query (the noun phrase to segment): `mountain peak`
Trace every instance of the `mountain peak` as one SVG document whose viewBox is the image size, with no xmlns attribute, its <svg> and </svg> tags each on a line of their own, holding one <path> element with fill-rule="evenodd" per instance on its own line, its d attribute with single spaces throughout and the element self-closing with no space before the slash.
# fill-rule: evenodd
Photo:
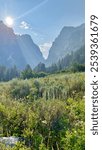
<svg viewBox="0 0 102 150">
<path fill-rule="evenodd" d="M 71 26 L 67 26 L 63 27 L 59 35 L 55 40 L 53 43 L 51 49 L 50 47 L 49 55 L 46 62 L 48 64 L 46 65 L 51 65 L 52 63 L 56 63 L 58 60 L 64 58 L 62 57 L 66 57 L 64 56 L 72 51 L 75 51 L 80 48 L 80 47 L 84 45 L 85 41 L 85 24 L 81 24 L 80 26 L 75 27 Z"/>
<path fill-rule="evenodd" d="M 0 26 L 10 29 L 14 30 L 12 28 L 7 26 L 1 19 L 0 21 Z"/>
<path fill-rule="evenodd" d="M 0 20 L 0 24 L 3 24 L 3 22 L 4 21 Z"/>
<path fill-rule="evenodd" d="M 14 32 L 12 28 L 7 26 L 6 24 L 5 25 L 3 21 L 0 21 L 0 34 L 2 34 L 3 37 L 3 34 L 7 34 L 8 33 L 8 35 L 10 34 L 10 35 L 12 34 L 13 36 Z M 2 33 L 4 33 L 2 34 Z"/>
<path fill-rule="evenodd" d="M 30 38 L 31 40 L 31 36 L 28 34 L 23 34 L 19 36 L 22 38 Z"/>
<path fill-rule="evenodd" d="M 34 43 L 30 35 L 26 34 L 22 35 L 16 35 L 13 30 L 13 29 L 7 26 L 2 22 L 4 21 L 0 21 L 0 64 L 5 66 L 10 67 L 14 65 L 16 65 L 19 69 L 23 69 L 28 63 L 33 69 L 37 64 L 38 66 L 39 62 L 43 62 L 44 60 L 41 52 L 40 51 L 39 47 Z"/>
<path fill-rule="evenodd" d="M 72 26 L 65 26 L 61 29 L 63 30 L 67 30 L 65 29 L 69 30 L 73 30 L 75 28 Z"/>
<path fill-rule="evenodd" d="M 77 28 L 84 28 L 85 27 L 85 23 L 82 24 L 78 26 L 64 26 L 61 31 L 62 32 L 66 31 L 67 29 L 67 33 L 69 29 L 70 32 L 76 29 Z"/>
</svg>

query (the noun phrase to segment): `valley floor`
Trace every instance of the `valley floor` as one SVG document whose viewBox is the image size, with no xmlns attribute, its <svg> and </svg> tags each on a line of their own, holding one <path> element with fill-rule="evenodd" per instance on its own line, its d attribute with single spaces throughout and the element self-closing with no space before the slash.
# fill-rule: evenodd
<svg viewBox="0 0 102 150">
<path fill-rule="evenodd" d="M 39 78 L 26 80 L 14 79 L 8 82 L 1 82 L 0 85 L 0 137 L 20 137 L 21 140 L 13 147 L 8 147 L 1 143 L 0 146 L 0 150 L 85 150 L 85 125 L 84 127 L 85 119 L 84 94 L 85 94 L 85 77 L 84 73 L 60 73 L 58 74 L 50 75 L 43 78 Z"/>
</svg>

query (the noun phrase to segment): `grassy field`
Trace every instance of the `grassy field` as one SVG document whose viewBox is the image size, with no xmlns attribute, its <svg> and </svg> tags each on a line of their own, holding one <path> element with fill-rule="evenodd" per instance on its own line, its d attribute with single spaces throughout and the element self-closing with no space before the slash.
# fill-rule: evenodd
<svg viewBox="0 0 102 150">
<path fill-rule="evenodd" d="M 5 147 L 5 145 L 0 145 L 1 150 L 85 150 L 84 131 L 84 122 L 85 118 L 84 113 L 84 102 L 85 82 L 85 78 L 84 73 L 60 73 L 56 74 L 50 75 L 44 78 L 39 78 L 26 80 L 14 79 L 8 82 L 1 82 L 0 85 L 0 137 L 8 137 L 12 136 L 24 138 L 23 142 L 19 142 L 13 147 Z"/>
</svg>

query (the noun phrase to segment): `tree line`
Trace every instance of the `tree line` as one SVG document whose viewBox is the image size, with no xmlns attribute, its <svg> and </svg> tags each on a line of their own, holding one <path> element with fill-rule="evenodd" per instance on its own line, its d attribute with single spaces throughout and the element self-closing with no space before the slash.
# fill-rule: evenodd
<svg viewBox="0 0 102 150">
<path fill-rule="evenodd" d="M 1 65 L 0 68 L 0 81 L 8 81 L 14 78 L 20 78 L 24 79 L 35 78 L 44 77 L 48 75 L 49 74 L 51 74 L 61 72 L 67 72 L 65 71 L 74 72 L 84 72 L 85 70 L 85 46 L 82 47 L 78 50 L 74 52 L 69 53 L 63 58 L 56 63 L 54 63 L 50 66 L 48 67 L 47 68 L 45 64 L 40 62 L 34 69 L 31 68 L 29 64 L 27 64 L 25 68 L 23 70 L 19 70 L 16 66 L 10 67 L 12 68 L 8 68 L 6 67 Z"/>
</svg>

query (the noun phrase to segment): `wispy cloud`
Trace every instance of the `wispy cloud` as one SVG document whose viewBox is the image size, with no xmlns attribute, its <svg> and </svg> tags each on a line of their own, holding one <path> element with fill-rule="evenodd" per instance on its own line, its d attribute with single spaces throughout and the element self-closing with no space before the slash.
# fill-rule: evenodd
<svg viewBox="0 0 102 150">
<path fill-rule="evenodd" d="M 30 26 L 27 22 L 23 21 L 21 22 L 19 27 L 26 30 L 31 28 L 30 27 Z"/>
<path fill-rule="evenodd" d="M 49 53 L 50 47 L 51 49 L 52 43 L 50 42 L 49 42 L 39 45 L 40 49 L 43 54 L 44 58 L 47 59 Z"/>
</svg>

